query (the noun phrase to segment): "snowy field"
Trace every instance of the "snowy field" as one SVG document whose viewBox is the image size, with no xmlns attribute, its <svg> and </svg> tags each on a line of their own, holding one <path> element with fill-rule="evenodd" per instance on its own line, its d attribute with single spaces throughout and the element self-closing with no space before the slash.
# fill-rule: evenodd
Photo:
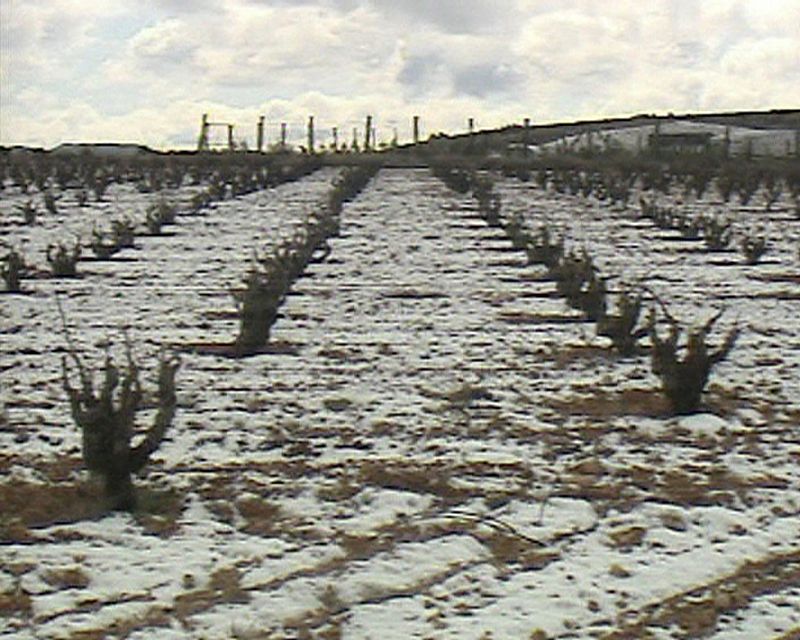
<svg viewBox="0 0 800 640">
<path fill-rule="evenodd" d="M 759 226 L 772 241 L 762 264 L 747 267 L 738 252 L 715 254 L 639 218 L 638 206 L 616 207 L 497 177 L 505 214 L 520 212 L 533 229 L 545 221 L 563 232 L 569 246 L 587 248 L 614 293 L 624 285 L 647 285 L 682 319 L 701 322 L 725 306 L 712 343 L 736 322 L 743 332 L 730 357 L 713 372 L 701 415 L 670 418 L 646 354 L 622 360 L 554 292 L 555 285 L 479 218 L 473 198 L 455 195 L 426 170 L 382 169 L 357 199 L 343 208 L 341 231 L 326 262 L 311 265 L 289 295 L 271 335 L 276 352 L 237 361 L 183 350 L 177 381 L 179 409 L 172 430 L 137 484 L 144 502 L 140 514 L 93 515 L 80 458 L 80 437 L 61 387 L 60 361 L 65 345 L 55 301 L 58 293 L 80 352 L 99 367 L 107 343 L 122 358 L 121 328 L 128 326 L 148 389 L 153 389 L 158 349 L 233 340 L 238 326 L 230 290 L 240 285 L 253 252 L 273 245 L 322 204 L 337 170 L 324 168 L 296 182 L 217 203 L 197 215 L 180 215 L 169 236 L 137 237 L 137 246 L 107 261 L 81 261 L 78 280 L 24 279 L 26 293 L 0 295 L 0 639 L 269 639 L 289 638 L 422 639 L 712 638 L 716 640 L 798 639 L 800 629 L 800 224 L 786 193 L 767 213 L 759 193 L 748 206 L 721 203 L 712 187 L 703 200 L 659 193 L 657 202 L 690 212 L 721 212 L 733 217 L 738 234 Z M 114 184 L 104 201 L 79 210 L 69 192 L 34 226 L 24 226 L 15 207 L 28 199 L 9 187 L 0 194 L 0 230 L 4 243 L 18 247 L 44 272 L 47 243 L 89 235 L 93 224 L 127 212 L 139 220 L 157 196 Z M 186 204 L 191 187 L 167 194 Z"/>
</svg>

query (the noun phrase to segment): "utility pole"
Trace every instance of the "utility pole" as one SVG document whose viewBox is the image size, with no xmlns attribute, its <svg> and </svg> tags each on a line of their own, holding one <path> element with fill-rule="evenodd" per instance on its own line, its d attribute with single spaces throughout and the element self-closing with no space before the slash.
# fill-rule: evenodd
<svg viewBox="0 0 800 640">
<path fill-rule="evenodd" d="M 229 151 L 233 151 L 235 148 L 233 132 L 234 128 L 234 124 L 227 124 L 228 136 L 228 147 Z"/>
<path fill-rule="evenodd" d="M 415 145 L 419 143 L 419 135 L 420 131 L 419 129 L 420 117 L 417 115 L 413 115 L 413 142 Z"/>
<path fill-rule="evenodd" d="M 283 122 L 281 124 L 281 131 L 280 140 L 281 140 L 280 144 L 281 150 L 286 150 L 287 134 L 287 123 Z"/>
<path fill-rule="evenodd" d="M 333 147 L 335 152 L 339 152 L 338 141 L 338 127 L 334 126 L 332 129 Z"/>
</svg>

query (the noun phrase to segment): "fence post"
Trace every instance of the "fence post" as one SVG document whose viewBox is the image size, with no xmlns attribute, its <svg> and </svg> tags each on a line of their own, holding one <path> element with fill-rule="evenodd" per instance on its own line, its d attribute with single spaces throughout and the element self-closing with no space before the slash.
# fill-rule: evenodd
<svg viewBox="0 0 800 640">
<path fill-rule="evenodd" d="M 228 150 L 233 151 L 235 147 L 234 142 L 234 138 L 233 134 L 234 124 L 227 124 L 228 134 Z"/>
<path fill-rule="evenodd" d="M 367 114 L 366 119 L 365 131 L 364 146 L 364 152 L 369 151 L 371 148 L 372 121 L 372 116 Z"/>
<path fill-rule="evenodd" d="M 259 118 L 257 128 L 257 149 L 258 153 L 262 153 L 264 142 L 264 128 L 265 116 L 261 115 Z"/>
<path fill-rule="evenodd" d="M 723 149 L 725 158 L 729 158 L 731 150 L 731 131 L 729 126 L 726 126 L 725 130 L 724 139 L 724 145 Z"/>
<path fill-rule="evenodd" d="M 209 126 L 208 121 L 208 114 L 203 112 L 201 122 L 201 130 L 200 135 L 198 141 L 198 151 L 208 150 L 209 146 L 208 133 Z"/>
<path fill-rule="evenodd" d="M 280 141 L 281 150 L 286 150 L 287 132 L 287 123 L 283 122 L 281 124 L 281 143 Z"/>
<path fill-rule="evenodd" d="M 315 153 L 314 144 L 315 146 L 314 133 L 314 116 L 310 115 L 308 121 L 308 131 L 307 135 L 308 153 L 312 155 Z"/>
<path fill-rule="evenodd" d="M 530 118 L 526 117 L 523 122 L 524 131 L 523 134 L 523 154 L 526 158 L 529 154 L 530 138 Z"/>
</svg>

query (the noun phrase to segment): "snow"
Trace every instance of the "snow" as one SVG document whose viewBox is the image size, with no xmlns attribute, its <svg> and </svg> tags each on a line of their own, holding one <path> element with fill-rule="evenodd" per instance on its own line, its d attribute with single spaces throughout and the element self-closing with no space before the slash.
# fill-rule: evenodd
<svg viewBox="0 0 800 640">
<path fill-rule="evenodd" d="M 343 214 L 343 231 L 326 263 L 311 265 L 286 301 L 271 336 L 294 349 L 239 361 L 185 352 L 178 376 L 179 411 L 173 428 L 139 487 L 173 488 L 186 498 L 173 532 L 158 536 L 126 514 L 32 529 L 33 541 L 4 543 L 0 587 L 7 594 L 16 584 L 32 597 L 32 615 L 11 614 L 0 621 L 0 638 L 64 637 L 131 623 L 130 638 L 298 637 L 303 628 L 354 638 L 527 638 L 538 629 L 555 638 L 599 636 L 646 614 L 647 607 L 732 575 L 746 563 L 796 551 L 800 537 L 800 430 L 800 332 L 794 302 L 778 296 L 790 286 L 761 278 L 796 273 L 800 227 L 787 213 L 786 195 L 770 213 L 719 203 L 711 192 L 700 202 L 661 195 L 684 209 L 728 211 L 741 229 L 754 214 L 774 239 L 768 263 L 719 267 L 710 253 L 678 251 L 674 241 L 635 219 L 636 212 L 503 179 L 498 184 L 506 212 L 521 211 L 532 228 L 546 219 L 564 231 L 571 246 L 586 246 L 616 291 L 622 283 L 649 282 L 681 317 L 701 321 L 723 304 L 730 308 L 712 333 L 713 340 L 738 321 L 744 332 L 730 356 L 713 373 L 703 414 L 673 418 L 648 408 L 658 386 L 645 356 L 622 360 L 604 356 L 591 324 L 556 320 L 571 315 L 540 275 L 479 220 L 472 199 L 451 194 L 425 171 L 384 169 Z M 119 328 L 129 325 L 148 389 L 160 346 L 231 340 L 237 331 L 229 289 L 241 281 L 253 249 L 272 245 L 322 202 L 335 171 L 323 170 L 292 184 L 222 202 L 201 216 L 179 216 L 174 237 L 138 239 L 129 261 L 85 262 L 83 279 L 25 281 L 30 295 L 0 297 L 0 397 L 8 423 L 0 425 L 0 450 L 9 457 L 7 482 L 43 481 L 48 461 L 79 456 L 80 438 L 60 389 L 60 332 L 53 294 L 59 291 L 79 349 L 96 364 L 108 339 L 119 354 Z M 754 597 L 716 623 L 713 638 L 771 638 L 799 625 L 800 594 L 795 583 Z M 41 263 L 42 250 L 52 238 L 87 229 L 113 207 L 142 213 L 151 196 L 117 184 L 109 200 L 82 211 L 62 200 L 62 212 L 34 227 L 6 226 L 13 240 Z M 60 588 L 44 581 L 47 570 L 78 566 L 89 579 L 84 588 Z M 0 221 L 15 219 L 14 206 L 25 199 L 6 190 L 0 199 Z M 166 626 L 144 623 L 155 605 L 165 608 Z M 515 322 L 513 313 L 542 314 L 551 320 Z M 676 627 L 648 630 L 663 638 L 683 637 Z M 179 617 L 178 604 L 189 598 L 197 607 Z M 229 587 L 213 586 L 220 571 L 228 571 Z M 644 408 L 623 399 L 643 396 Z M 190 187 L 175 195 L 188 200 Z"/>
<path fill-rule="evenodd" d="M 678 427 L 687 430 L 696 435 L 716 436 L 729 428 L 728 422 L 717 416 L 701 413 L 682 418 L 678 423 Z"/>
</svg>

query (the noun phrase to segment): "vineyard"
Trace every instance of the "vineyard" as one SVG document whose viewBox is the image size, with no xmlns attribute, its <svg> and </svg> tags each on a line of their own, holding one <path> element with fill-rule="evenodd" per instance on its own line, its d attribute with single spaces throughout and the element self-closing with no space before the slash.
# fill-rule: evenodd
<svg viewBox="0 0 800 640">
<path fill-rule="evenodd" d="M 800 180 L 796 170 L 756 170 L 757 162 L 671 170 L 563 162 L 497 171 L 441 164 L 426 168 L 326 166 L 315 157 L 229 155 L 150 161 L 29 160 L 2 164 L 0 200 L 0 549 L 0 638 L 387 638 L 710 638 L 730 640 L 800 638 Z"/>
</svg>

